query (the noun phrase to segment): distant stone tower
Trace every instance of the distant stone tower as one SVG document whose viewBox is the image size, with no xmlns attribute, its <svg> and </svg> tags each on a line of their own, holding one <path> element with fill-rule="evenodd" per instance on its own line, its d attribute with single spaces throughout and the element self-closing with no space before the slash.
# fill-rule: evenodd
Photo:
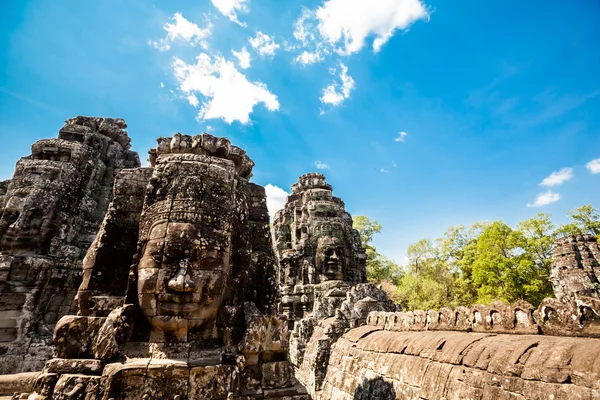
<svg viewBox="0 0 600 400">
<path fill-rule="evenodd" d="M 591 297 L 600 299 L 600 246 L 595 238 L 591 235 L 578 235 L 576 236 L 569 236 L 559 239 L 555 243 L 555 248 L 553 252 L 553 261 L 551 267 L 551 275 L 550 280 L 553 286 L 554 293 L 557 299 L 567 303 L 573 301 L 582 296 Z"/>
<path fill-rule="evenodd" d="M 140 163 L 137 153 L 130 151 L 130 139 L 125 131 L 126 125 L 123 119 L 88 117 L 78 117 L 68 120 L 60 130 L 57 138 L 40 140 L 32 145 L 32 154 L 18 161 L 11 182 L 0 184 L 0 279 L 0 374 L 41 369 L 45 360 L 52 350 L 51 345 L 53 327 L 60 317 L 76 309 L 73 300 L 81 279 L 81 262 L 99 227 L 112 195 L 113 183 L 116 175 L 123 168 L 139 167 Z"/>
<path fill-rule="evenodd" d="M 310 173 L 301 176 L 293 186 L 284 208 L 275 214 L 272 230 L 279 267 L 278 275 L 280 291 L 279 311 L 287 316 L 290 330 L 290 359 L 296 368 L 298 378 L 306 385 L 310 392 L 320 390 L 329 356 L 330 347 L 345 330 L 364 323 L 370 311 L 393 311 L 397 308 L 387 297 L 384 291 L 366 282 L 366 257 L 358 231 L 352 228 L 352 217 L 345 209 L 343 200 L 332 195 L 332 186 L 326 182 L 324 175 L 317 173 Z"/>
</svg>

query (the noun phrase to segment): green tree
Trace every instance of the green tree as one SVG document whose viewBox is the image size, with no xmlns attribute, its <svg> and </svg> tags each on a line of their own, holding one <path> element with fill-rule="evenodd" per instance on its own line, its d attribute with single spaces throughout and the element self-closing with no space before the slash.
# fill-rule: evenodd
<svg viewBox="0 0 600 400">
<path fill-rule="evenodd" d="M 555 227 L 550 220 L 551 216 L 547 213 L 539 213 L 527 220 L 518 223 L 516 229 L 523 236 L 524 242 L 522 243 L 524 250 L 532 256 L 538 268 L 543 269 L 548 277 L 552 260 L 553 243 L 556 238 Z"/>
<path fill-rule="evenodd" d="M 472 273 L 472 280 L 477 292 L 477 301 L 486 304 L 490 303 L 495 300 L 502 300 L 508 303 L 521 299 L 537 304 L 552 291 L 548 280 L 547 269 L 536 264 L 534 255 L 527 251 L 527 238 L 519 231 L 514 231 L 507 225 L 500 221 L 496 221 L 487 227 L 478 238 L 471 267 Z"/>
<path fill-rule="evenodd" d="M 455 297 L 457 274 L 448 264 L 449 257 L 445 255 L 441 246 L 443 241 L 438 240 L 434 242 L 428 239 L 423 239 L 408 247 L 407 253 L 409 260 L 406 273 L 399 282 L 397 292 L 395 297 L 405 308 L 410 309 L 418 308 L 422 309 L 437 308 L 456 305 Z"/>
<path fill-rule="evenodd" d="M 402 273 L 401 269 L 395 262 L 380 254 L 377 250 L 375 246 L 371 244 L 374 234 L 381 232 L 382 226 L 376 220 L 372 220 L 365 216 L 360 215 L 353 217 L 353 228 L 359 232 L 361 242 L 366 254 L 366 265 L 367 279 L 369 282 L 378 284 L 384 281 L 388 281 L 395 285 L 400 278 Z"/>
<path fill-rule="evenodd" d="M 452 303 L 448 301 L 447 294 L 447 287 L 439 280 L 426 277 L 421 277 L 413 274 L 407 273 L 400 281 L 395 293 L 393 299 L 403 306 L 404 309 L 409 310 L 422 309 L 426 310 L 431 309 L 437 309 L 443 306 L 452 306 Z"/>
<path fill-rule="evenodd" d="M 369 246 L 373 239 L 374 234 L 380 233 L 382 227 L 376 220 L 372 220 L 367 217 L 362 215 L 358 215 L 353 217 L 353 228 L 359 232 L 363 246 Z"/>
<path fill-rule="evenodd" d="M 477 222 L 467 229 L 464 225 L 451 227 L 444 233 L 443 237 L 437 240 L 437 245 L 441 255 L 448 265 L 448 268 L 455 274 L 454 291 L 453 296 L 454 300 L 454 304 L 468 306 L 473 304 L 477 298 L 477 292 L 472 280 L 472 265 L 476 256 L 476 250 L 477 240 L 483 231 L 489 226 L 489 222 Z"/>
<path fill-rule="evenodd" d="M 600 233 L 600 212 L 590 204 L 585 205 L 568 212 L 573 221 L 561 226 L 558 230 L 557 234 L 560 236 L 564 236 L 582 234 L 590 234 L 599 237 Z"/>
</svg>

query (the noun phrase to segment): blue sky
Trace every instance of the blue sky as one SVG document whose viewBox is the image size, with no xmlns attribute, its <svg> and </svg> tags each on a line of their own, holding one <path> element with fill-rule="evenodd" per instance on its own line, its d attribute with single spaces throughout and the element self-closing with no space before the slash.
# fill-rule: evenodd
<svg viewBox="0 0 600 400">
<path fill-rule="evenodd" d="M 125 117 L 134 148 L 145 159 L 157 136 L 208 131 L 246 149 L 256 163 L 253 181 L 268 186 L 273 205 L 302 173 L 322 171 L 353 215 L 364 214 L 379 221 L 384 229 L 374 242 L 382 253 L 402 263 L 407 246 L 424 237 L 436 238 L 453 225 L 500 219 L 512 225 L 541 211 L 552 213 L 555 224 L 565 223 L 567 211 L 585 203 L 600 204 L 600 160 L 600 129 L 600 3 L 593 1 L 466 1 L 371 0 L 313 0 L 196 0 L 192 1 L 104 0 L 100 2 L 24 0 L 0 3 L 0 129 L 4 149 L 0 164 L 0 179 L 10 179 L 16 160 L 27 154 L 34 140 L 55 136 L 65 119 L 78 115 Z"/>
</svg>

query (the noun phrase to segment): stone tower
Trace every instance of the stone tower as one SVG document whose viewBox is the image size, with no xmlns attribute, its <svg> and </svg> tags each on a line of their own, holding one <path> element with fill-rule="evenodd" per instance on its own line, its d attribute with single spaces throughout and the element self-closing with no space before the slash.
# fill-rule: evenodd
<svg viewBox="0 0 600 400">
<path fill-rule="evenodd" d="M 345 211 L 344 203 L 340 198 L 333 196 L 331 185 L 326 182 L 324 175 L 317 173 L 309 173 L 301 176 L 296 184 L 292 185 L 292 193 L 288 198 L 284 208 L 276 213 L 273 223 L 273 235 L 279 266 L 279 281 L 282 296 L 281 311 L 288 316 L 290 323 L 304 317 L 305 313 L 313 311 L 315 301 L 329 296 L 324 296 L 326 292 L 335 287 L 341 288 L 366 281 L 365 263 L 366 257 L 357 231 L 352 228 L 352 217 Z M 324 304 L 319 305 L 331 308 L 325 314 L 330 314 L 339 304 Z M 342 301 L 345 297 L 343 289 L 340 293 Z"/>
<path fill-rule="evenodd" d="M 114 178 L 121 169 L 140 166 L 137 153 L 130 151 L 130 143 L 124 119 L 89 117 L 77 117 L 68 120 L 60 130 L 57 138 L 41 140 L 32 145 L 31 155 L 21 158 L 17 163 L 13 177 L 9 184 L 0 184 L 0 302 L 0 373 L 28 371 L 40 369 L 51 351 L 50 344 L 55 323 L 61 317 L 76 309 L 73 300 L 81 279 L 81 263 L 88 247 L 95 237 L 111 198 Z"/>
<path fill-rule="evenodd" d="M 364 323 L 370 311 L 394 311 L 398 308 L 387 297 L 386 293 L 373 285 L 366 283 L 366 257 L 358 231 L 352 228 L 352 216 L 345 210 L 344 201 L 332 195 L 332 186 L 326 182 L 324 175 L 317 173 L 310 173 L 301 176 L 292 187 L 292 194 L 288 197 L 284 208 L 275 214 L 272 230 L 279 268 L 278 275 L 280 290 L 279 311 L 288 317 L 290 332 L 290 359 L 296 368 L 296 375 L 312 394 L 321 388 L 332 345 L 346 330 Z"/>
<path fill-rule="evenodd" d="M 157 148 L 150 151 L 150 167 L 125 170 L 117 177 L 114 196 L 100 230 L 84 261 L 84 278 L 78 292 L 78 315 L 66 315 L 57 324 L 54 336 L 55 357 L 47 362 L 36 391 L 54 399 L 183 399 L 276 398 L 307 400 L 306 391 L 295 379 L 287 357 L 287 324 L 285 318 L 272 314 L 278 289 L 264 188 L 249 182 L 254 164 L 242 149 L 231 145 L 228 139 L 205 134 L 193 136 L 177 134 L 170 138 L 159 138 Z"/>
</svg>

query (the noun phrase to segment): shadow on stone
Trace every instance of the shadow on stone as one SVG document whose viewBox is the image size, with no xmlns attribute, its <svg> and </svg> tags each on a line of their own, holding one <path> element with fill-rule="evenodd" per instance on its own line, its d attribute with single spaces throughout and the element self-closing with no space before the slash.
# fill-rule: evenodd
<svg viewBox="0 0 600 400">
<path fill-rule="evenodd" d="M 396 400 L 396 396 L 392 383 L 385 381 L 383 378 L 380 377 L 370 380 L 365 379 L 360 386 L 357 387 L 354 394 L 354 400 Z"/>
</svg>

